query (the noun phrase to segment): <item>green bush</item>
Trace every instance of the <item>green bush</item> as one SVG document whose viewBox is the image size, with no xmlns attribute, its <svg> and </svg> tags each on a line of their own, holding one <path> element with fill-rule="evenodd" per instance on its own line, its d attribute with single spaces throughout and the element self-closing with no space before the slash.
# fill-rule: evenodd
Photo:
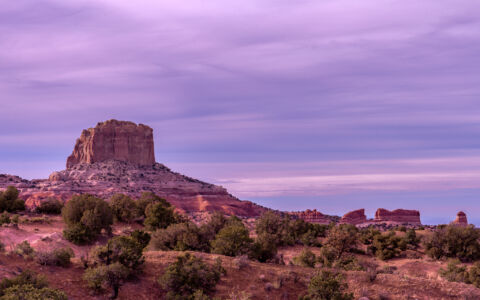
<svg viewBox="0 0 480 300">
<path fill-rule="evenodd" d="M 163 198 L 162 201 L 149 204 L 145 210 L 146 217 L 144 221 L 144 224 L 148 230 L 154 231 L 154 230 L 167 228 L 170 224 L 180 223 L 181 218 L 178 214 L 174 212 L 174 208 L 167 202 Z"/>
<path fill-rule="evenodd" d="M 63 204 L 60 200 L 53 198 L 48 198 L 48 199 L 44 201 L 36 208 L 36 212 L 38 213 L 47 214 L 61 214 L 62 209 L 64 205 Z"/>
<path fill-rule="evenodd" d="M 37 262 L 42 265 L 52 265 L 57 266 L 66 267 L 70 266 L 71 262 L 71 258 L 74 257 L 74 251 L 70 248 L 59 248 L 49 252 L 36 252 L 36 258 Z"/>
<path fill-rule="evenodd" d="M 136 202 L 136 216 L 139 217 L 146 217 L 146 208 L 151 204 L 159 203 L 161 202 L 165 203 L 167 201 L 152 193 L 154 192 L 143 192 Z M 169 204 L 168 201 L 165 205 Z"/>
<path fill-rule="evenodd" d="M 111 288 L 113 293 L 110 299 L 116 299 L 118 296 L 119 290 L 121 286 L 128 277 L 130 273 L 129 269 L 120 263 L 118 262 L 108 265 L 99 266 L 94 268 L 90 268 L 85 271 L 83 278 L 87 283 L 90 288 L 98 292 L 107 287 Z"/>
<path fill-rule="evenodd" d="M 338 226 L 332 227 L 329 231 L 327 235 L 324 243 L 324 247 L 329 250 L 330 254 L 334 260 L 340 259 L 344 254 L 355 250 L 358 244 L 358 230 L 355 226 L 347 224 L 343 224 Z"/>
<path fill-rule="evenodd" d="M 11 222 L 10 215 L 6 212 L 2 212 L 4 213 L 0 214 L 0 225 L 6 224 L 10 224 Z"/>
<path fill-rule="evenodd" d="M 5 278 L 0 281 L 0 296 L 5 295 L 7 290 L 10 288 L 17 286 L 30 285 L 36 289 L 40 289 L 44 288 L 48 286 L 48 284 L 44 276 L 38 276 L 33 272 L 29 270 L 25 270 L 17 276 L 12 278 Z"/>
<path fill-rule="evenodd" d="M 141 230 L 135 230 L 129 235 L 141 245 L 142 249 L 144 249 L 148 246 L 151 239 L 151 235 L 148 233 Z"/>
<path fill-rule="evenodd" d="M 200 291 L 207 294 L 213 292 L 221 276 L 225 271 L 221 265 L 221 260 L 217 260 L 217 262 L 213 267 L 203 262 L 203 260 L 194 256 L 189 253 L 186 253 L 177 257 L 176 261 L 168 266 L 164 274 L 159 279 L 159 284 L 168 292 L 167 299 L 194 299 L 193 296 L 198 291 Z"/>
<path fill-rule="evenodd" d="M 348 286 L 344 281 L 344 278 L 341 274 L 325 270 L 322 270 L 312 277 L 308 286 L 308 294 L 305 296 L 299 298 L 305 300 L 353 300 L 353 294 L 344 292 L 347 290 Z"/>
<path fill-rule="evenodd" d="M 470 268 L 468 272 L 468 277 L 466 281 L 471 284 L 472 284 L 478 288 L 480 288 L 480 262 L 475 262 Z"/>
<path fill-rule="evenodd" d="M 153 233 L 152 238 L 152 245 L 153 249 L 160 250 L 175 250 L 179 251 L 192 250 L 207 250 L 209 249 L 204 249 L 198 227 L 192 223 L 181 223 L 177 224 L 172 224 L 168 227 L 164 229 L 160 229 Z"/>
<path fill-rule="evenodd" d="M 466 266 L 462 266 L 460 260 L 456 259 L 453 260 L 449 261 L 449 262 L 446 269 L 441 268 L 439 271 L 440 276 L 441 276 L 448 280 L 448 281 L 455 282 L 464 282 L 468 280 L 468 274 Z"/>
<path fill-rule="evenodd" d="M 109 240 L 106 245 L 97 247 L 92 250 L 92 258 L 98 263 L 105 265 L 109 265 L 118 262 L 130 270 L 137 270 L 144 263 L 143 250 L 143 245 L 138 242 L 135 238 L 127 236 L 116 236 Z"/>
<path fill-rule="evenodd" d="M 219 231 L 215 238 L 211 243 L 212 248 L 212 252 L 215 253 L 230 256 L 234 256 L 246 254 L 249 252 L 252 244 L 252 240 L 249 236 L 249 232 L 247 228 L 241 223 L 238 222 L 231 225 L 228 225 Z"/>
<path fill-rule="evenodd" d="M 372 226 L 367 226 L 369 227 L 363 228 L 359 231 L 359 238 L 360 242 L 366 245 L 371 245 L 376 235 L 380 235 L 381 233 L 380 231 L 376 229 Z"/>
<path fill-rule="evenodd" d="M 110 203 L 115 220 L 121 222 L 128 222 L 128 223 L 132 222 L 137 215 L 138 214 L 137 210 L 137 206 L 134 200 L 127 195 L 121 194 L 116 194 L 110 198 Z"/>
<path fill-rule="evenodd" d="M 395 235 L 395 232 L 390 232 L 385 234 L 375 235 L 372 245 L 368 246 L 368 251 L 374 255 L 378 258 L 382 260 L 387 260 L 398 256 L 402 251 L 406 250 L 406 244 L 405 240 Z"/>
<path fill-rule="evenodd" d="M 214 212 L 211 216 L 209 221 L 207 223 L 203 224 L 199 227 L 199 232 L 202 241 L 206 241 L 207 244 L 214 239 L 215 239 L 215 237 L 221 229 L 227 225 L 228 220 L 224 215 L 222 212 Z"/>
<path fill-rule="evenodd" d="M 293 258 L 293 264 L 301 266 L 314 268 L 315 266 L 316 261 L 316 257 L 314 253 L 310 250 L 308 248 L 304 248 L 300 254 L 300 255 Z"/>
<path fill-rule="evenodd" d="M 87 194 L 73 196 L 71 200 L 67 202 L 62 211 L 62 215 L 67 227 L 64 231 L 64 237 L 70 241 L 77 244 L 87 243 L 91 242 L 100 234 L 102 230 L 106 230 L 109 234 L 111 231 L 111 226 L 113 222 L 113 217 L 111 209 L 107 202 L 101 199 Z"/>
<path fill-rule="evenodd" d="M 24 258 L 28 259 L 33 258 L 35 250 L 34 252 L 34 250 L 31 246 L 28 241 L 24 241 L 16 245 L 14 252 Z"/>
<path fill-rule="evenodd" d="M 5 290 L 5 295 L 0 298 L 2 300 L 41 300 L 45 299 L 52 300 L 66 300 L 68 299 L 64 292 L 57 290 L 45 287 L 45 288 L 38 289 L 31 285 L 22 285 L 20 286 L 16 285 Z"/>
<path fill-rule="evenodd" d="M 414 229 L 408 229 L 406 232 L 405 237 L 405 241 L 408 247 L 413 249 L 417 249 L 419 245 L 420 241 L 421 240 L 417 237 L 416 232 Z"/>
<path fill-rule="evenodd" d="M 464 227 L 452 225 L 439 227 L 432 235 L 424 240 L 427 255 L 435 259 L 446 258 L 457 258 L 464 262 L 473 261 L 480 258 L 480 244 L 478 240 L 480 237 L 479 231 L 472 226 Z"/>
<path fill-rule="evenodd" d="M 249 255 L 250 259 L 255 259 L 261 262 L 265 262 L 270 261 L 276 257 L 277 251 L 277 243 L 276 236 L 267 233 L 263 233 L 257 237 L 252 245 Z"/>
<path fill-rule="evenodd" d="M 16 187 L 12 186 L 8 186 L 5 191 L 1 192 L 0 193 L 0 212 L 6 211 L 11 212 L 21 211 L 25 210 L 25 205 L 24 200 L 19 199 L 18 196 L 19 196 L 19 192 Z"/>
</svg>

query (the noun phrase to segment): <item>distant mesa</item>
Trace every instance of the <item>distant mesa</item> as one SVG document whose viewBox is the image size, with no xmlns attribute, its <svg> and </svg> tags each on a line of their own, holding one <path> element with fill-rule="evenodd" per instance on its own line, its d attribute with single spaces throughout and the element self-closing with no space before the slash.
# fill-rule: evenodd
<svg viewBox="0 0 480 300">
<path fill-rule="evenodd" d="M 379 223 L 386 222 L 405 223 L 413 225 L 421 225 L 420 212 L 416 210 L 412 210 L 398 209 L 392 211 L 386 210 L 388 209 L 379 208 L 375 214 L 374 222 Z"/>
<path fill-rule="evenodd" d="M 460 226 L 464 226 L 464 227 L 468 226 L 468 222 L 466 214 L 462 211 L 459 211 L 457 214 L 456 218 L 452 223 L 452 224 Z"/>
<path fill-rule="evenodd" d="M 141 124 L 138 125 L 132 122 L 112 120 L 98 123 L 96 127 L 87 129 L 82 131 L 81 135 L 77 140 L 73 152 L 67 159 L 66 167 L 69 169 L 78 164 L 85 163 L 89 164 L 111 160 L 126 162 L 136 165 L 143 166 L 155 164 L 154 148 L 153 133 L 153 129 L 148 126 Z"/>
<path fill-rule="evenodd" d="M 367 222 L 367 218 L 365 214 L 365 209 L 359 209 L 350 212 L 346 214 L 341 218 L 340 223 L 351 224 L 358 225 L 356 224 L 361 224 Z"/>
<path fill-rule="evenodd" d="M 333 221 L 330 216 L 325 215 L 315 209 L 313 210 L 308 209 L 304 211 L 290 212 L 289 214 L 295 218 L 301 219 L 307 222 L 317 224 L 328 224 Z"/>
</svg>

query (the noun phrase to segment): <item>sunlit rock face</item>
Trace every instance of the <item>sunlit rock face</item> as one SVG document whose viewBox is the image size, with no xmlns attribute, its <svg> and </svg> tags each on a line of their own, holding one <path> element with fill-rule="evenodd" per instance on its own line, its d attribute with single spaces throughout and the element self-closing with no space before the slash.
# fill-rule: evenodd
<svg viewBox="0 0 480 300">
<path fill-rule="evenodd" d="M 383 222 L 392 222 L 409 224 L 414 225 L 421 225 L 420 216 L 420 212 L 416 210 L 412 210 L 398 209 L 390 211 L 379 207 L 375 214 L 374 222 L 380 223 Z"/>
<path fill-rule="evenodd" d="M 462 211 L 460 211 L 459 213 L 458 211 L 456 218 L 452 223 L 452 224 L 460 226 L 468 226 L 468 222 L 466 214 Z"/>
<path fill-rule="evenodd" d="M 98 123 L 96 127 L 87 129 L 82 131 L 81 135 L 77 140 L 72 154 L 68 157 L 66 165 L 67 169 L 71 168 L 78 164 L 85 163 L 89 164 L 111 160 L 122 161 L 141 166 L 151 165 L 155 164 L 153 133 L 153 129 L 148 126 L 141 124 L 138 125 L 132 122 L 112 120 Z"/>
<path fill-rule="evenodd" d="M 359 210 L 352 211 L 346 214 L 341 218 L 340 223 L 358 225 L 356 224 L 361 224 L 366 222 L 367 220 L 365 213 L 365 209 L 357 209 Z"/>
<path fill-rule="evenodd" d="M 111 120 L 104 122 L 98 123 L 96 127 L 84 130 L 75 145 L 73 152 L 67 159 L 67 170 L 53 172 L 48 179 L 26 180 L 17 176 L 7 175 L 0 175 L 0 188 L 5 188 L 9 185 L 16 186 L 21 192 L 20 196 L 26 200 L 27 207 L 32 210 L 46 199 L 51 197 L 67 201 L 75 194 L 88 193 L 106 199 L 117 193 L 127 194 L 135 198 L 140 196 L 142 192 L 152 192 L 172 203 L 179 210 L 187 213 L 219 211 L 240 216 L 257 216 L 267 209 L 248 201 L 242 201 L 231 195 L 225 188 L 182 175 L 155 161 L 152 129 L 145 125 L 122 121 Z"/>
</svg>

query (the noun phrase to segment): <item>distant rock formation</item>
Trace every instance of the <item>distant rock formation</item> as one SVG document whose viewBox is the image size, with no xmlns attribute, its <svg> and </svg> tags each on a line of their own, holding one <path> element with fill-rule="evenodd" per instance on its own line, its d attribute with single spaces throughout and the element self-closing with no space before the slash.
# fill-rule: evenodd
<svg viewBox="0 0 480 300">
<path fill-rule="evenodd" d="M 357 209 L 359 210 L 352 211 L 346 214 L 340 219 L 340 223 L 351 224 L 355 225 L 363 223 L 365 223 L 367 220 L 365 213 L 365 209 Z"/>
<path fill-rule="evenodd" d="M 315 209 L 313 210 L 308 209 L 304 211 L 290 212 L 288 213 L 295 218 L 298 218 L 303 220 L 307 222 L 318 224 L 328 224 L 333 221 L 335 221 L 332 217 L 332 216 L 325 215 Z"/>
<path fill-rule="evenodd" d="M 75 194 L 88 193 L 106 199 L 117 193 L 123 193 L 137 198 L 142 192 L 150 191 L 166 199 L 178 209 L 188 213 L 219 211 L 246 217 L 257 216 L 268 209 L 247 201 L 242 201 L 228 193 L 225 188 L 197 180 L 172 171 L 164 165 L 155 162 L 152 129 L 147 126 L 123 121 L 111 120 L 102 123 L 98 123 L 96 127 L 83 131 L 81 137 L 77 140 L 73 153 L 68 157 L 66 170 L 53 172 L 48 179 L 34 180 L 26 180 L 16 176 L 0 174 L 0 189 L 5 188 L 10 185 L 16 186 L 21 192 L 20 197 L 24 199 L 28 208 L 33 209 L 47 198 L 52 197 L 67 201 Z"/>
<path fill-rule="evenodd" d="M 90 128 L 83 131 L 77 140 L 72 154 L 67 159 L 66 167 L 69 169 L 78 164 L 85 163 L 89 164 L 111 160 L 122 161 L 141 166 L 153 165 L 155 163 L 154 150 L 153 132 L 152 128 L 142 124 L 138 125 L 132 122 L 111 120 L 98 123 L 95 128 Z"/>
<path fill-rule="evenodd" d="M 420 217 L 420 213 L 416 210 L 412 210 L 398 209 L 391 211 L 381 208 L 380 208 L 375 212 L 375 217 L 373 221 L 377 223 L 385 223 L 392 222 L 401 223 L 405 223 L 413 225 L 421 225 Z"/>
<path fill-rule="evenodd" d="M 457 217 L 456 218 L 452 223 L 452 224 L 460 226 L 464 226 L 464 227 L 468 226 L 468 222 L 466 214 L 462 211 L 461 211 L 457 213 Z"/>
</svg>

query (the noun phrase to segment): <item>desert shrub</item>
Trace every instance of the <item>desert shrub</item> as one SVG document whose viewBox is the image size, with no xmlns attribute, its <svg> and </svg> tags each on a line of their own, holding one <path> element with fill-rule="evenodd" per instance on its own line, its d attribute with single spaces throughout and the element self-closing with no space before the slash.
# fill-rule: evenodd
<svg viewBox="0 0 480 300">
<path fill-rule="evenodd" d="M 324 243 L 324 247 L 326 247 L 334 258 L 336 260 L 340 259 L 344 254 L 350 252 L 357 247 L 358 243 L 358 230 L 355 226 L 347 224 L 341 224 L 343 225 L 336 226 L 330 229 L 327 235 Z"/>
<path fill-rule="evenodd" d="M 233 262 L 234 267 L 239 270 L 243 269 L 249 266 L 250 265 L 250 261 L 247 255 L 241 255 L 243 256 L 239 256 L 234 259 Z"/>
<path fill-rule="evenodd" d="M 316 257 L 314 253 L 310 250 L 308 248 L 304 248 L 301 253 L 297 256 L 293 258 L 293 264 L 301 266 L 314 268 L 315 266 L 316 261 Z"/>
<path fill-rule="evenodd" d="M 114 217 L 116 221 L 123 222 L 132 222 L 137 215 L 137 206 L 134 200 L 127 195 L 121 194 L 114 194 L 110 200 L 110 204 L 112 208 L 112 212 Z"/>
<path fill-rule="evenodd" d="M 128 236 L 116 236 L 109 240 L 106 245 L 97 247 L 92 250 L 92 259 L 98 263 L 105 265 L 109 265 L 118 262 L 130 270 L 135 271 L 144 263 L 143 250 L 143 246 L 133 238 Z"/>
<path fill-rule="evenodd" d="M 186 253 L 177 257 L 176 261 L 168 266 L 164 274 L 158 279 L 159 283 L 164 289 L 168 291 L 167 299 L 194 299 L 193 296 L 195 292 L 199 290 L 203 293 L 211 293 L 220 279 L 221 276 L 225 271 L 221 265 L 221 260 L 218 260 L 214 266 L 210 266 L 202 261 L 203 260 L 194 256 L 189 253 Z"/>
<path fill-rule="evenodd" d="M 0 214 L 0 225 L 6 224 L 10 224 L 11 222 L 10 215 L 6 212 L 2 212 L 4 213 Z"/>
<path fill-rule="evenodd" d="M 16 245 L 14 252 L 24 258 L 33 258 L 35 250 L 34 252 L 34 250 L 31 246 L 28 241 L 24 241 Z"/>
<path fill-rule="evenodd" d="M 163 199 L 161 199 L 162 201 L 150 204 L 149 204 L 145 210 L 146 219 L 145 217 L 144 224 L 148 230 L 155 231 L 153 230 L 167 228 L 170 224 L 181 223 L 181 218 L 178 214 L 174 212 L 174 207 L 167 202 Z"/>
<path fill-rule="evenodd" d="M 131 237 L 141 245 L 142 249 L 144 249 L 148 246 L 151 239 L 151 235 L 148 233 L 141 230 L 134 230 L 130 235 Z"/>
<path fill-rule="evenodd" d="M 448 280 L 448 281 L 457 282 L 464 282 L 468 279 L 468 275 L 467 268 L 461 264 L 460 260 L 456 259 L 452 260 L 450 260 L 448 264 L 446 269 L 441 268 L 439 271 L 440 276 L 441 276 Z"/>
<path fill-rule="evenodd" d="M 187 223 L 171 224 L 169 227 L 155 231 L 152 235 L 152 242 L 151 242 L 153 249 L 160 250 L 175 250 L 179 251 L 192 250 L 202 250 L 203 246 L 198 228 L 194 223 Z"/>
<path fill-rule="evenodd" d="M 382 260 L 387 260 L 398 256 L 402 251 L 406 250 L 406 244 L 405 240 L 395 235 L 395 232 L 390 231 L 390 232 L 383 234 L 377 235 L 375 236 L 372 245 L 368 246 L 368 251 L 374 255 L 378 258 Z"/>
<path fill-rule="evenodd" d="M 48 286 L 48 284 L 44 276 L 38 276 L 30 270 L 26 270 L 21 273 L 15 277 L 11 278 L 5 278 L 0 281 L 0 296 L 5 295 L 7 290 L 12 287 L 19 286 L 28 285 L 33 287 L 36 289 L 40 289 L 44 288 Z"/>
<path fill-rule="evenodd" d="M 107 202 L 101 199 L 87 194 L 73 196 L 71 200 L 67 202 L 62 211 L 62 215 L 67 227 L 64 231 L 64 237 L 74 243 L 79 244 L 91 242 L 100 234 L 102 230 L 106 230 L 109 234 L 111 231 L 111 226 L 113 222 L 113 217 L 111 209 Z"/>
<path fill-rule="evenodd" d="M 325 270 L 322 270 L 312 277 L 308 286 L 308 292 L 306 296 L 300 297 L 300 299 L 305 300 L 349 300 L 353 299 L 353 294 L 345 292 L 348 287 L 346 283 L 344 282 L 344 278 L 341 274 Z"/>
<path fill-rule="evenodd" d="M 19 215 L 17 214 L 13 214 L 15 215 L 11 216 L 11 223 L 16 224 L 20 223 L 19 222 Z"/>
<path fill-rule="evenodd" d="M 61 211 L 64 205 L 63 204 L 60 200 L 53 198 L 49 198 L 44 201 L 36 208 L 36 212 L 38 213 L 49 214 L 61 214 Z"/>
<path fill-rule="evenodd" d="M 474 287 L 480 288 L 480 262 L 476 262 L 469 268 L 468 272 L 468 276 L 466 282 L 472 284 L 476 286 Z"/>
<path fill-rule="evenodd" d="M 99 266 L 94 268 L 90 268 L 85 271 L 83 278 L 87 283 L 90 288 L 98 292 L 107 287 L 111 288 L 113 293 L 110 299 L 115 299 L 118 297 L 118 293 L 121 286 L 128 277 L 130 273 L 129 269 L 120 263 L 116 262 L 111 264 Z"/>
<path fill-rule="evenodd" d="M 210 217 L 209 221 L 206 223 L 202 224 L 199 228 L 199 232 L 201 236 L 203 241 L 207 241 L 208 242 L 214 239 L 215 237 L 221 229 L 227 225 L 228 220 L 224 215 L 223 213 L 219 212 L 214 212 Z"/>
<path fill-rule="evenodd" d="M 375 236 L 381 234 L 381 232 L 373 227 L 374 226 L 369 226 L 365 228 L 362 228 L 359 232 L 359 238 L 360 242 L 366 245 L 371 245 L 373 242 Z"/>
<path fill-rule="evenodd" d="M 406 229 L 405 240 L 405 241 L 408 247 L 414 249 L 418 248 L 420 241 L 421 240 L 417 237 L 416 232 L 414 229 L 408 229 L 407 231 Z"/>
<path fill-rule="evenodd" d="M 39 289 L 31 285 L 16 285 L 5 290 L 5 294 L 0 299 L 5 300 L 38 300 L 42 299 L 57 300 L 66 300 L 68 299 L 64 292 L 46 287 Z"/>
<path fill-rule="evenodd" d="M 246 254 L 249 252 L 252 244 L 252 240 L 249 236 L 249 232 L 242 222 L 236 222 L 223 228 L 222 228 L 211 243 L 212 248 L 212 252 L 215 253 L 230 256 L 234 256 Z"/>
<path fill-rule="evenodd" d="M 71 258 L 74 257 L 74 251 L 70 248 L 58 248 L 48 252 L 37 252 L 35 256 L 38 263 L 42 265 L 53 265 L 57 266 L 66 267 L 70 266 Z"/>
<path fill-rule="evenodd" d="M 363 271 L 364 269 L 360 263 L 359 263 L 357 258 L 353 255 L 344 255 L 339 259 L 334 262 L 333 267 L 337 269 L 342 269 L 348 271 Z"/>
<path fill-rule="evenodd" d="M 19 194 L 19 192 L 17 188 L 13 186 L 8 186 L 5 191 L 1 192 L 0 193 L 0 212 L 6 211 L 11 212 L 21 211 L 25 210 L 25 205 L 24 200 L 18 198 Z"/>
<path fill-rule="evenodd" d="M 480 244 L 478 240 L 480 237 L 479 231 L 472 226 L 464 227 L 452 225 L 440 227 L 429 237 L 424 240 L 424 244 L 426 249 L 426 253 L 431 257 L 436 259 L 445 258 L 457 258 L 464 262 L 468 261 L 472 261 L 480 258 Z"/>
<path fill-rule="evenodd" d="M 136 216 L 145 218 L 146 216 L 146 208 L 151 204 L 160 203 L 164 203 L 166 207 L 169 203 L 164 199 L 163 199 L 152 192 L 143 192 L 136 202 Z"/>
<path fill-rule="evenodd" d="M 258 261 L 263 262 L 270 261 L 274 259 L 277 253 L 277 241 L 275 240 L 275 236 L 267 233 L 263 233 L 257 237 L 252 245 L 249 253 L 249 257 Z"/>
</svg>

